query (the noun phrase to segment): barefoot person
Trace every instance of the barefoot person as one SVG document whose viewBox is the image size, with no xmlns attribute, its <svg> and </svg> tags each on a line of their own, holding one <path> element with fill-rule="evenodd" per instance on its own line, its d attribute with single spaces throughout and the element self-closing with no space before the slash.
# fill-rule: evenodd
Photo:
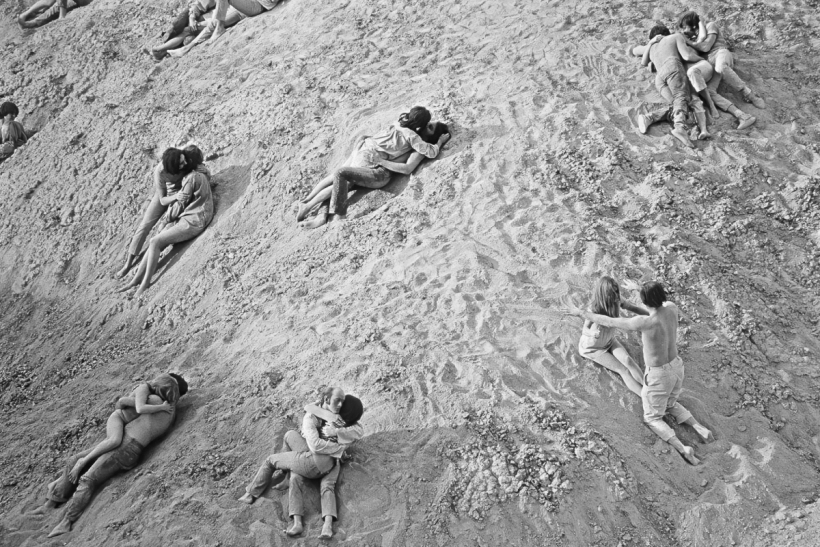
<svg viewBox="0 0 820 547">
<path fill-rule="evenodd" d="M 76 483 L 80 473 L 87 464 L 103 454 L 111 451 L 120 445 L 123 437 L 125 426 L 140 415 L 161 412 L 173 413 L 175 405 L 182 391 L 187 390 L 187 384 L 181 376 L 172 373 L 162 376 L 154 381 L 142 384 L 136 388 L 130 396 L 121 398 L 116 402 L 116 409 L 110 416 L 107 422 L 107 437 L 87 454 L 79 459 L 70 473 L 69 478 L 72 483 Z M 154 396 L 155 403 L 149 403 L 150 396 Z"/>
<path fill-rule="evenodd" d="M 616 318 L 584 311 L 569 302 L 565 302 L 565 312 L 603 326 L 641 332 L 645 365 L 644 384 L 641 393 L 645 422 L 660 438 L 671 445 L 693 466 L 700 462 L 695 456 L 693 448 L 684 445 L 676 436 L 674 432 L 663 420 L 666 413 L 670 412 L 679 424 L 689 424 L 707 442 L 713 439 L 711 431 L 699 424 L 690 413 L 677 400 L 681 392 L 684 375 L 683 363 L 677 352 L 676 343 L 678 320 L 678 308 L 668 300 L 665 291 L 659 282 L 647 282 L 640 289 L 641 300 L 649 309 L 648 314 L 630 318 Z"/>
<path fill-rule="evenodd" d="M 28 140 L 28 136 L 22 124 L 15 119 L 19 114 L 19 109 L 14 103 L 8 102 L 4 102 L 0 107 L 0 161 L 10 157 L 16 149 L 26 144 Z"/>
<path fill-rule="evenodd" d="M 363 412 L 361 401 L 352 396 L 346 396 L 341 388 L 332 388 L 327 391 L 318 405 L 307 405 L 302 425 L 302 434 L 294 430 L 288 431 L 285 436 L 282 453 L 271 455 L 263 464 L 239 501 L 251 504 L 265 491 L 270 483 L 281 481 L 289 470 L 291 478 L 289 485 L 289 515 L 293 521 L 286 532 L 293 537 L 302 533 L 303 499 L 306 479 L 321 479 L 322 509 L 324 522 L 322 537 L 332 537 L 332 523 L 336 518 L 335 484 L 338 479 L 340 459 L 349 445 L 363 436 L 363 429 L 358 422 Z"/>
<path fill-rule="evenodd" d="M 656 87 L 660 95 L 672 103 L 673 135 L 688 147 L 693 147 L 686 130 L 686 117 L 691 105 L 700 130 L 698 138 L 707 138 L 711 136 L 706 129 L 705 113 L 699 99 L 692 99 L 683 61 L 696 62 L 700 59 L 696 52 L 687 46 L 684 37 L 678 34 L 671 34 L 668 28 L 663 25 L 657 25 L 650 30 L 650 40 L 643 53 L 642 65 L 646 66 L 651 62 L 657 71 L 655 82 Z"/>
<path fill-rule="evenodd" d="M 139 298 L 151 285 L 151 280 L 156 270 L 161 252 L 168 246 L 186 241 L 198 236 L 205 230 L 213 218 L 214 210 L 210 184 L 210 172 L 204 164 L 202 152 L 196 146 L 190 145 L 183 150 L 187 165 L 193 170 L 184 177 L 181 190 L 173 196 L 177 202 L 187 204 L 176 222 L 168 224 L 162 232 L 150 239 L 148 249 L 132 279 L 127 285 L 119 288 L 116 292 L 123 292 L 135 287 L 140 287 L 135 294 Z"/>
<path fill-rule="evenodd" d="M 183 151 L 176 148 L 168 148 L 163 153 L 162 158 L 153 171 L 154 185 L 154 196 L 144 212 L 143 217 L 130 241 L 125 263 L 122 268 L 117 272 L 116 277 L 121 278 L 135 265 L 140 262 L 142 247 L 149 233 L 165 213 L 169 205 L 178 199 L 175 194 L 181 189 L 182 180 L 192 170 Z"/>
<path fill-rule="evenodd" d="M 695 11 L 687 11 L 681 15 L 678 25 L 680 30 L 686 36 L 688 45 L 697 51 L 708 54 L 708 60 L 714 67 L 716 73 L 712 86 L 716 93 L 717 87 L 722 80 L 733 90 L 741 92 L 743 99 L 760 109 L 765 109 L 765 102 L 751 90 L 745 82 L 734 72 L 734 58 L 718 25 L 714 22 L 704 23 Z"/>
<path fill-rule="evenodd" d="M 213 17 L 209 20 L 207 29 L 211 34 L 209 42 L 213 44 L 226 30 L 227 26 L 227 18 L 229 7 L 232 7 L 243 16 L 248 17 L 253 17 L 272 9 L 278 4 L 280 0 L 216 0 L 216 7 Z"/>
<path fill-rule="evenodd" d="M 138 464 L 141 453 L 150 443 L 167 432 L 173 424 L 176 411 L 169 412 L 162 412 L 141 415 L 126 425 L 121 444 L 113 450 L 102 455 L 92 462 L 87 462 L 90 467 L 82 470 L 78 483 L 72 482 L 69 477 L 77 460 L 88 454 L 90 450 L 70 458 L 63 470 L 61 477 L 48 485 L 47 500 L 43 506 L 32 513 L 42 514 L 60 504 L 68 501 L 63 519 L 51 532 L 48 538 L 69 532 L 90 501 L 97 487 L 119 472 L 130 470 Z M 168 385 L 173 382 L 178 393 L 177 398 L 187 392 L 187 383 L 179 382 L 165 373 L 150 383 Z M 152 404 L 159 404 L 160 398 L 155 395 L 150 395 L 148 401 Z"/>
<path fill-rule="evenodd" d="M 391 169 L 382 165 L 385 160 L 393 165 L 393 171 L 402 168 L 394 161 L 410 152 L 414 151 L 428 158 L 435 158 L 450 136 L 445 124 L 431 123 L 431 114 L 426 108 L 416 106 L 399 117 L 398 123 L 379 135 L 365 138 L 343 166 L 335 170 L 317 184 L 307 197 L 298 204 L 297 221 L 303 221 L 311 210 L 326 201 L 330 202 L 326 213 L 320 212 L 315 219 L 301 225 L 307 228 L 317 228 L 336 218 L 344 219 L 346 215 L 348 194 L 351 187 L 381 188 L 389 182 Z M 414 169 L 423 158 L 417 158 L 413 166 Z"/>
<path fill-rule="evenodd" d="M 585 320 L 579 344 L 579 352 L 582 356 L 595 362 L 610 370 L 619 374 L 628 388 L 639 397 L 643 386 L 643 375 L 638 364 L 632 359 L 626 349 L 615 337 L 613 328 L 597 324 L 589 320 Z M 626 301 L 621 301 L 620 290 L 614 279 L 608 276 L 604 276 L 597 281 L 593 290 L 593 294 L 589 309 L 591 313 L 613 317 L 620 317 L 621 307 L 639 315 L 646 315 L 645 310 Z"/>
<path fill-rule="evenodd" d="M 206 12 L 213 10 L 217 0 L 191 0 L 186 12 L 181 13 L 174 25 L 166 35 L 163 44 L 151 48 L 151 54 L 158 60 L 168 55 L 175 57 L 182 57 L 199 44 L 208 40 L 212 34 L 212 29 L 209 24 L 215 15 L 215 11 L 211 11 L 211 18 L 207 21 L 204 16 Z M 231 6 L 227 10 L 223 26 L 228 29 L 247 17 Z"/>
<path fill-rule="evenodd" d="M 67 0 L 39 0 L 27 10 L 21 13 L 17 18 L 18 25 L 23 29 L 38 27 L 57 19 L 64 19 L 70 10 L 90 4 L 91 0 L 73 0 L 73 6 L 69 8 Z"/>
</svg>

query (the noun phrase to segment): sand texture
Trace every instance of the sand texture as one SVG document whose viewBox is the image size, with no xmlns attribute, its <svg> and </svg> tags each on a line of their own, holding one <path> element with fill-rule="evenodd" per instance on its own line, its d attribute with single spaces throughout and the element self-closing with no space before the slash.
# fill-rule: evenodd
<svg viewBox="0 0 820 547">
<path fill-rule="evenodd" d="M 22 3 L 0 2 L 0 100 L 14 100 L 23 123 L 40 131 L 0 169 L 0 546 L 258 546 L 319 545 L 318 487 L 308 504 L 303 538 L 286 538 L 287 496 L 273 490 L 251 507 L 235 502 L 261 461 L 301 419 L 301 409 L 322 385 L 338 385 L 364 399 L 367 436 L 354 449 L 339 483 L 340 517 L 332 544 L 362 547 L 469 546 L 796 546 L 820 544 L 820 384 L 818 325 L 820 274 L 820 112 L 820 18 L 817 1 L 650 2 L 505 0 L 290 0 L 265 15 L 240 23 L 213 46 L 196 48 L 187 58 L 156 63 L 141 50 L 164 30 L 180 6 L 168 2 L 97 0 L 38 30 L 21 32 L 13 22 Z M 643 425 L 641 403 L 617 377 L 577 355 L 581 321 L 557 315 L 562 296 L 584 303 L 597 276 L 666 282 L 685 316 L 678 335 L 687 375 L 682 401 L 718 438 L 706 446 L 687 427 L 673 427 L 704 463 L 692 468 Z M 726 27 L 740 74 L 769 104 L 761 111 L 726 89 L 725 94 L 759 121 L 745 132 L 725 113 L 710 126 L 715 139 L 684 150 L 661 124 L 639 135 L 636 114 L 660 102 L 650 75 L 627 52 L 657 20 L 668 22 L 689 6 Z M 68 456 L 100 439 L 114 400 L 140 382 L 170 369 L 188 376 L 193 390 L 181 401 L 176 428 L 146 452 L 141 466 L 106 483 L 70 534 L 46 540 L 61 511 L 40 519 L 28 517 Z M 125 247 L 151 194 L 151 171 L 163 149 L 193 140 L 200 144 L 215 175 L 216 216 L 206 233 L 163 258 L 154 286 L 140 300 L 112 293 Z M 453 128 L 453 138 L 438 159 L 354 200 L 348 219 L 311 232 L 296 227 L 290 205 L 330 169 L 341 164 L 359 137 L 381 130 L 414 104 L 425 105 Z M 639 338 L 622 335 L 631 353 L 640 360 Z"/>
</svg>

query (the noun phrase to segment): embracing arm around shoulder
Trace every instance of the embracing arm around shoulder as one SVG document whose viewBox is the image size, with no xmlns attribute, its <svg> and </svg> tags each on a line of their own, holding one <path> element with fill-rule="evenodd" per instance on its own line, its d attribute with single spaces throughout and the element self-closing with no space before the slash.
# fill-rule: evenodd
<svg viewBox="0 0 820 547">
<path fill-rule="evenodd" d="M 676 34 L 675 39 L 679 54 L 684 61 L 692 62 L 701 60 L 701 57 L 692 48 L 688 46 L 684 37 L 680 34 Z"/>
<path fill-rule="evenodd" d="M 351 426 L 336 429 L 337 439 L 340 444 L 350 444 L 361 439 L 364 435 L 364 429 L 362 425 L 358 423 Z"/>
<path fill-rule="evenodd" d="M 388 160 L 382 159 L 378 162 L 379 165 L 392 172 L 407 175 L 411 174 L 418 166 L 425 157 L 423 154 L 414 151 L 408 159 L 406 163 L 394 162 Z"/>
<path fill-rule="evenodd" d="M 134 393 L 135 407 L 138 414 L 150 414 L 160 412 L 172 412 L 173 406 L 164 401 L 159 404 L 151 404 L 148 399 L 151 394 L 150 391 L 150 387 L 146 382 L 137 387 Z"/>
<path fill-rule="evenodd" d="M 412 149 L 430 159 L 437 157 L 439 150 L 439 146 L 427 143 L 417 134 L 413 130 L 408 130 L 406 134 L 407 134 Z"/>
<path fill-rule="evenodd" d="M 302 425 L 302 433 L 310 451 L 316 454 L 332 454 L 339 451 L 342 447 L 338 443 L 321 439 L 318 432 L 316 420 L 312 414 L 306 412 Z"/>
</svg>

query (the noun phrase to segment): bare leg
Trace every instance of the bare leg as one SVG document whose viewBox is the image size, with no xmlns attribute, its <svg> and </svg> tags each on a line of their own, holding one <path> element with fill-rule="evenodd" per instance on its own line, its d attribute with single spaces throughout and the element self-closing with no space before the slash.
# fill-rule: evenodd
<svg viewBox="0 0 820 547">
<path fill-rule="evenodd" d="M 145 258 L 144 256 L 137 270 L 129 283 L 116 289 L 115 288 L 115 292 L 124 292 L 132 288 L 139 286 L 142 279 L 143 279 L 146 268 Z"/>
<path fill-rule="evenodd" d="M 161 252 L 168 244 L 165 243 L 165 239 L 161 233 L 150 240 L 146 255 L 141 264 L 141 268 L 145 265 L 144 274 L 139 288 L 135 294 L 139 298 L 151 285 L 151 279 L 156 270 Z"/>
<path fill-rule="evenodd" d="M 300 227 L 308 229 L 313 229 L 318 228 L 326 224 L 330 219 L 331 215 L 324 213 L 320 213 L 312 220 L 299 223 Z"/>
<path fill-rule="evenodd" d="M 212 18 L 209 22 L 209 28 L 212 33 L 209 40 L 209 43 L 214 43 L 225 31 L 225 20 L 229 4 L 229 0 L 216 0 L 216 6 Z"/>
<path fill-rule="evenodd" d="M 17 21 L 20 26 L 25 26 L 28 20 L 32 15 L 37 14 L 49 8 L 55 4 L 55 0 L 40 0 L 34 4 L 27 10 L 23 12 L 18 16 Z"/>
<path fill-rule="evenodd" d="M 305 219 L 308 214 L 313 208 L 330 199 L 332 192 L 332 184 L 324 188 L 316 194 L 308 201 L 303 203 L 299 208 L 296 217 L 297 222 Z"/>
<path fill-rule="evenodd" d="M 711 134 L 708 132 L 705 112 L 701 112 L 695 111 L 693 113 L 697 123 L 699 131 L 698 140 L 706 140 L 711 138 Z"/>
<path fill-rule="evenodd" d="M 719 112 L 716 107 L 708 90 L 709 89 L 704 89 L 698 93 L 699 96 L 704 103 L 707 109 L 708 114 L 714 119 L 719 118 Z"/>
<path fill-rule="evenodd" d="M 620 375 L 628 389 L 640 397 L 643 384 L 642 379 L 642 375 L 638 369 L 637 364 L 630 358 L 625 349 L 619 348 L 617 355 L 614 350 L 612 353 L 606 353 L 596 359 L 595 362 L 608 369 Z"/>
<path fill-rule="evenodd" d="M 72 524 L 66 516 L 60 522 L 48 535 L 49 538 L 63 534 L 71 531 Z"/>
<path fill-rule="evenodd" d="M 181 57 L 188 53 L 193 47 L 206 41 L 212 36 L 212 29 L 209 20 L 205 22 L 203 30 L 188 45 L 175 50 L 169 50 L 168 54 L 174 57 Z M 228 11 L 224 21 L 224 27 L 227 29 L 237 24 L 242 18 L 241 13 L 231 7 Z"/>
<path fill-rule="evenodd" d="M 125 425 L 122 420 L 118 411 L 114 411 L 110 416 L 107 422 L 107 438 L 101 442 L 88 454 L 76 462 L 69 474 L 69 479 L 72 483 L 76 484 L 79 478 L 79 474 L 88 461 L 92 461 L 99 456 L 108 452 L 116 448 L 121 444 Z"/>
<path fill-rule="evenodd" d="M 36 516 L 41 516 L 46 514 L 47 510 L 53 509 L 58 506 L 57 502 L 50 500 L 46 500 L 46 502 L 41 506 L 29 512 L 29 515 Z"/>
<path fill-rule="evenodd" d="M 691 447 L 685 446 L 675 435 L 667 442 L 672 446 L 683 456 L 686 461 L 692 465 L 698 465 L 700 462 L 700 460 L 694 456 L 694 451 Z"/>
<path fill-rule="evenodd" d="M 303 203 L 308 203 L 314 198 L 323 190 L 328 187 L 332 187 L 334 179 L 334 174 L 330 174 L 320 181 L 313 189 L 305 198 L 300 201 Z"/>
<path fill-rule="evenodd" d="M 123 268 L 116 273 L 116 278 L 122 278 L 132 267 L 138 263 L 140 259 L 140 255 L 133 255 L 129 253 L 124 264 Z"/>
<path fill-rule="evenodd" d="M 303 531 L 303 527 L 302 518 L 300 515 L 294 515 L 292 524 L 288 528 L 286 534 L 291 537 L 300 535 Z"/>
<path fill-rule="evenodd" d="M 333 534 L 333 527 L 332 529 L 333 517 L 331 516 L 325 516 L 324 519 L 324 523 L 321 532 L 319 536 L 320 539 L 328 539 L 332 538 Z"/>
</svg>

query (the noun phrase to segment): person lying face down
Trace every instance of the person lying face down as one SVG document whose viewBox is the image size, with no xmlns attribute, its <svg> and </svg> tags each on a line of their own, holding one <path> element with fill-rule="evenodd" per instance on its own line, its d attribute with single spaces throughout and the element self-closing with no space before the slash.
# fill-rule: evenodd
<svg viewBox="0 0 820 547">
<path fill-rule="evenodd" d="M 313 208 L 328 201 L 327 213 L 320 212 L 314 220 L 300 224 L 306 228 L 317 228 L 334 219 L 342 219 L 346 217 L 348 194 L 352 187 L 381 188 L 389 182 L 391 172 L 410 174 L 424 158 L 436 158 L 442 146 L 450 139 L 449 128 L 444 123 L 431 123 L 431 113 L 424 107 L 417 106 L 400 116 L 398 122 L 387 130 L 374 136 L 364 138 L 342 167 L 336 169 L 317 184 L 307 197 L 294 205 L 297 222 L 303 221 Z M 406 164 L 395 161 L 408 153 L 412 153 Z"/>
<path fill-rule="evenodd" d="M 87 461 L 79 473 L 79 478 L 71 479 L 76 462 L 91 453 L 91 449 L 69 458 L 64 467 L 61 477 L 48 485 L 47 500 L 43 506 L 33 512 L 33 514 L 44 514 L 47 509 L 55 508 L 62 503 L 67 502 L 64 518 L 51 532 L 48 538 L 69 532 L 91 500 L 95 489 L 119 472 L 129 470 L 136 466 L 144 449 L 155 440 L 165 434 L 173 425 L 176 414 L 176 401 L 188 391 L 188 384 L 181 376 L 174 374 L 163 374 L 148 383 L 150 392 L 144 406 L 160 407 L 166 401 L 172 408 L 151 412 L 135 413 L 133 408 L 127 411 L 131 419 L 125 424 L 121 443 L 112 450 L 101 455 L 92 461 Z M 122 406 L 122 412 L 126 413 L 126 407 Z"/>
<path fill-rule="evenodd" d="M 19 109 L 14 103 L 8 102 L 4 102 L 0 107 L 0 119 L 2 123 L 0 126 L 0 161 L 7 158 L 13 154 L 14 150 L 26 144 L 28 140 L 28 136 L 22 124 L 15 119 L 19 114 Z"/>
</svg>

